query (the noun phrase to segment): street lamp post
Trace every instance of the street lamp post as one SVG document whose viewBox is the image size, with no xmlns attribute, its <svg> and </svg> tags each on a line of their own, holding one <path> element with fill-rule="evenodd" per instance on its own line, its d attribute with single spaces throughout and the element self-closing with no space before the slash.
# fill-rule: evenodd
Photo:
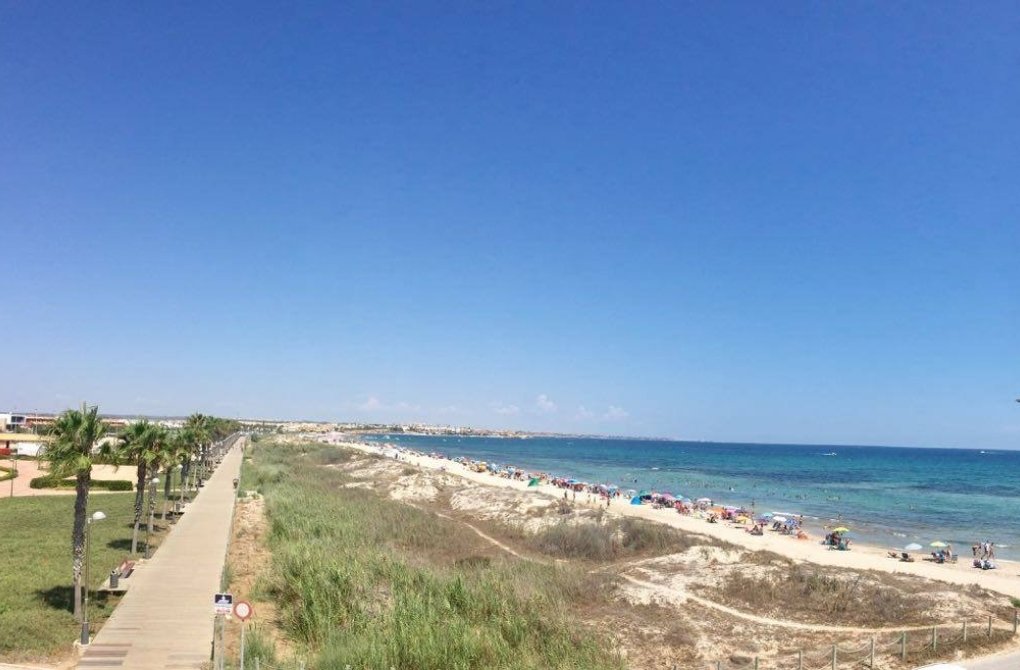
<svg viewBox="0 0 1020 670">
<path fill-rule="evenodd" d="M 150 479 L 149 498 L 149 517 L 146 529 L 144 558 L 151 558 L 150 539 L 154 518 L 156 486 L 159 482 L 158 476 Z"/>
<path fill-rule="evenodd" d="M 94 521 L 100 521 L 106 519 L 106 515 L 101 511 L 96 511 L 86 520 L 85 535 L 85 553 L 84 576 L 84 595 L 82 624 L 80 642 L 83 646 L 88 645 L 90 640 L 89 622 L 88 618 L 89 612 L 89 592 L 90 570 L 90 557 L 92 533 L 91 526 Z"/>
<path fill-rule="evenodd" d="M 16 446 L 11 448 L 11 461 L 12 465 L 11 480 L 10 495 L 13 499 L 14 495 L 14 479 L 18 476 L 17 467 L 17 459 L 18 449 Z"/>
<path fill-rule="evenodd" d="M 178 475 L 179 485 L 183 493 L 184 480 L 183 482 L 183 464 L 178 464 L 166 472 L 170 482 L 170 495 L 172 495 L 173 479 L 173 474 L 175 471 Z M 176 514 L 180 512 L 180 501 L 174 503 L 174 513 Z"/>
</svg>

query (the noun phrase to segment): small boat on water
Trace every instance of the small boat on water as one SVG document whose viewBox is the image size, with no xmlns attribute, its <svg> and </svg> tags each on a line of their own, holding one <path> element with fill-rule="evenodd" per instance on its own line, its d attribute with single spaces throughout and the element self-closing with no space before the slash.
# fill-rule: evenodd
<svg viewBox="0 0 1020 670">
<path fill-rule="evenodd" d="M 827 456 L 833 456 L 831 457 L 837 456 L 837 453 L 835 452 L 828 452 L 820 455 Z"/>
</svg>

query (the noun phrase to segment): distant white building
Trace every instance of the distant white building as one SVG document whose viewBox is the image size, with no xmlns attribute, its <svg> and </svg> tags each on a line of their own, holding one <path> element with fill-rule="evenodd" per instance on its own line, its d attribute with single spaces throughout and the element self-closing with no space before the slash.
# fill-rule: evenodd
<svg viewBox="0 0 1020 670">
<path fill-rule="evenodd" d="M 14 413 L 0 413 L 0 432 L 14 432 L 26 426 L 26 415 Z"/>
</svg>

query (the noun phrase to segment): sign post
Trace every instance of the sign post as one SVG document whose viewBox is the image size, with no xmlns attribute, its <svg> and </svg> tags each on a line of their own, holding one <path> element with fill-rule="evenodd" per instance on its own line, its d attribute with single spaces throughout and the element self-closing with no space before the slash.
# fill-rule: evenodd
<svg viewBox="0 0 1020 670">
<path fill-rule="evenodd" d="M 214 613 L 218 615 L 228 615 L 232 613 L 233 609 L 233 596 L 229 593 L 217 593 L 214 597 Z"/>
<path fill-rule="evenodd" d="M 233 607 L 233 614 L 241 621 L 240 644 L 240 666 L 239 670 L 245 670 L 245 639 L 246 621 L 253 615 L 253 610 L 250 604 L 246 601 L 238 601 Z"/>
<path fill-rule="evenodd" d="M 224 653 L 225 655 L 224 642 L 225 617 L 231 614 L 233 607 L 233 595 L 229 593 L 216 593 L 213 600 L 214 608 L 214 612 L 218 624 L 219 652 L 214 660 L 214 666 L 215 670 L 221 670 L 224 666 Z"/>
</svg>

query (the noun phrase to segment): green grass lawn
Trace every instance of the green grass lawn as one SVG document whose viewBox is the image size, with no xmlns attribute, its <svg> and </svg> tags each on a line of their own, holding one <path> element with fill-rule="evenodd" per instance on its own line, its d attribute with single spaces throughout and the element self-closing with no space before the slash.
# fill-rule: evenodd
<svg viewBox="0 0 1020 670">
<path fill-rule="evenodd" d="M 72 614 L 71 571 L 71 535 L 74 495 L 59 495 L 0 499 L 0 544 L 3 548 L 0 571 L 0 660 L 15 661 L 58 659 L 69 653 L 80 629 Z M 91 585 L 93 589 L 98 587 L 113 568 L 129 555 L 133 517 L 134 493 L 104 493 L 90 496 L 89 514 L 99 509 L 107 514 L 107 519 L 93 524 Z M 106 621 L 117 599 L 92 598 L 91 619 L 96 622 Z M 164 533 L 157 531 L 153 544 L 157 545 Z"/>
</svg>

